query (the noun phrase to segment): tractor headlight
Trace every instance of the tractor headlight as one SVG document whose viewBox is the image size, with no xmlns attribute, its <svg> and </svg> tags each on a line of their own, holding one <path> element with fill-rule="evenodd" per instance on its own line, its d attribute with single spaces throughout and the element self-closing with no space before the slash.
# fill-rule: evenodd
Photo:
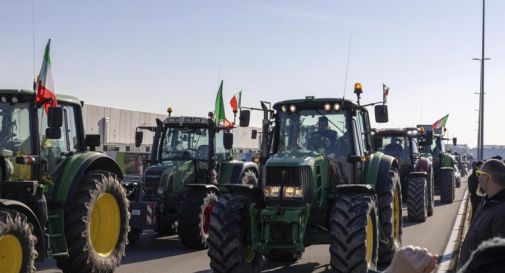
<svg viewBox="0 0 505 273">
<path fill-rule="evenodd" d="M 164 188 L 162 187 L 158 187 L 157 189 L 157 193 L 160 195 L 162 195 L 164 192 Z"/>
<path fill-rule="evenodd" d="M 279 197 L 280 191 L 281 186 L 265 186 L 264 191 L 265 198 L 266 197 Z"/>
<path fill-rule="evenodd" d="M 283 196 L 286 198 L 302 198 L 303 196 L 303 191 L 302 187 L 298 187 L 286 186 L 285 188 L 284 186 L 284 191 Z"/>
</svg>

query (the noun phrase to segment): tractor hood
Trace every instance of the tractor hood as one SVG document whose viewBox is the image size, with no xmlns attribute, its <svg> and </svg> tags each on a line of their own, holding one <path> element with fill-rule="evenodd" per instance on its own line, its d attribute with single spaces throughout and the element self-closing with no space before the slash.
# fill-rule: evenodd
<svg viewBox="0 0 505 273">
<path fill-rule="evenodd" d="M 275 155 L 270 158 L 267 162 L 267 166 L 312 166 L 317 158 L 323 156 L 322 153 L 304 149 L 292 151 L 286 151 Z"/>
</svg>

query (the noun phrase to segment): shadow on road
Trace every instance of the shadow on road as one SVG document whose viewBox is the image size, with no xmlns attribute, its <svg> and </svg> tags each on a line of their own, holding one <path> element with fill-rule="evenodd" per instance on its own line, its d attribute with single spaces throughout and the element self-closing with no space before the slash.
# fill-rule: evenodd
<svg viewBox="0 0 505 273">
<path fill-rule="evenodd" d="M 330 264 L 321 264 L 312 262 L 300 264 L 265 261 L 263 265 L 263 269 L 262 272 L 288 273 L 289 272 L 315 272 L 317 269 L 317 272 L 332 272 Z"/>
<path fill-rule="evenodd" d="M 160 237 L 153 231 L 142 234 L 139 240 L 132 244 L 127 246 L 126 255 L 122 260 L 122 264 L 128 264 L 163 258 L 185 254 L 190 252 L 194 252 L 194 250 L 190 250 L 184 247 L 180 242 L 177 235 L 164 237 Z"/>
</svg>

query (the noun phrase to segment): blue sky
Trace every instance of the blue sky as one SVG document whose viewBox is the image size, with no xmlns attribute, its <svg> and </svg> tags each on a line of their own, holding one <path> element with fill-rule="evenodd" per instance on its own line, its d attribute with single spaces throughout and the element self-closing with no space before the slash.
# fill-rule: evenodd
<svg viewBox="0 0 505 273">
<path fill-rule="evenodd" d="M 479 91 L 479 63 L 470 59 L 481 55 L 481 1 L 474 0 L 376 1 L 371 0 L 339 1 L 252 0 L 174 1 L 64 1 L 34 0 L 35 24 L 35 71 L 39 71 L 45 44 L 48 38 L 52 39 L 52 67 L 56 92 L 74 95 L 89 103 L 145 111 L 163 113 L 170 104 L 178 115 L 203 115 L 213 108 L 219 81 L 224 79 L 224 95 L 226 103 L 236 91 L 243 89 L 243 105 L 258 106 L 258 100 L 276 101 L 313 95 L 317 97 L 343 96 L 349 36 L 352 32 L 352 42 L 347 97 L 352 98 L 352 84 L 359 81 L 364 87 L 363 102 L 380 100 L 383 81 L 390 87 L 390 127 L 410 126 L 420 123 L 431 123 L 450 112 L 448 127 L 450 136 L 457 136 L 460 143 L 476 144 L 478 96 L 472 93 Z M 0 20 L 0 88 L 31 88 L 33 76 L 32 0 L 2 0 L 0 4 L 1 15 Z M 486 66 L 486 119 L 485 144 L 504 144 L 503 102 L 505 98 L 502 89 L 505 84 L 505 1 L 487 0 L 486 55 L 492 59 Z"/>
</svg>

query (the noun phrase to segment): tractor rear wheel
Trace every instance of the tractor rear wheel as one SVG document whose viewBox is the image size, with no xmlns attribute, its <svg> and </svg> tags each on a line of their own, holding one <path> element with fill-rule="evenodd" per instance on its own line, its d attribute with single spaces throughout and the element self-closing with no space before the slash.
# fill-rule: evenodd
<svg viewBox="0 0 505 273">
<path fill-rule="evenodd" d="M 408 217 L 410 221 L 424 222 L 426 221 L 428 212 L 428 202 L 429 204 L 427 181 L 426 177 L 409 177 L 408 180 L 408 196 L 407 201 Z"/>
<path fill-rule="evenodd" d="M 248 212 L 250 201 L 246 196 L 234 194 L 224 194 L 219 197 L 212 212 L 209 228 L 208 249 L 208 254 L 210 258 L 210 267 L 217 273 L 256 273 L 260 271 L 262 260 L 262 255 L 254 250 L 248 240 L 251 237 L 250 232 L 250 222 Z"/>
<path fill-rule="evenodd" d="M 399 176 L 396 170 L 390 170 L 389 177 L 387 184 L 387 190 L 379 194 L 378 199 L 379 219 L 381 230 L 379 241 L 379 252 L 378 265 L 379 269 L 387 267 L 390 263 L 397 249 L 401 246 L 402 240 L 402 206 L 401 208 L 402 200 L 402 194 Z"/>
<path fill-rule="evenodd" d="M 185 194 L 180 206 L 178 223 L 179 229 L 179 237 L 182 244 L 188 248 L 193 249 L 203 249 L 207 248 L 207 239 L 209 235 L 209 226 L 210 218 L 214 205 L 217 200 L 216 194 L 212 192 L 192 192 L 190 191 Z"/>
<path fill-rule="evenodd" d="M 64 216 L 65 222 L 65 237 L 67 242 L 69 255 L 65 257 L 56 257 L 58 266 L 64 273 L 113 272 L 120 263 L 125 253 L 129 226 L 128 200 L 119 179 L 115 174 L 104 171 L 92 171 L 83 175 L 78 185 L 75 197 L 66 204 Z"/>
<path fill-rule="evenodd" d="M 378 241 L 378 223 L 376 202 L 374 198 L 369 195 L 363 194 L 337 194 L 335 202 L 332 207 L 330 217 L 330 264 L 335 272 L 344 273 L 350 273 L 367 272 L 368 269 L 375 269 L 377 263 Z"/>
<path fill-rule="evenodd" d="M 434 208 L 434 174 L 432 167 L 429 175 L 428 186 L 428 193 L 429 203 L 427 216 L 433 216 Z"/>
<path fill-rule="evenodd" d="M 37 256 L 37 251 L 35 250 L 35 246 L 37 239 L 32 233 L 33 227 L 29 222 L 26 216 L 15 211 L 6 209 L 0 209 L 0 272 L 5 273 L 30 273 L 35 272 L 34 261 Z"/>
<path fill-rule="evenodd" d="M 451 203 L 454 201 L 455 195 L 455 178 L 452 169 L 447 168 L 449 169 L 444 169 L 440 170 L 440 188 L 441 202 L 444 203 Z"/>
</svg>

